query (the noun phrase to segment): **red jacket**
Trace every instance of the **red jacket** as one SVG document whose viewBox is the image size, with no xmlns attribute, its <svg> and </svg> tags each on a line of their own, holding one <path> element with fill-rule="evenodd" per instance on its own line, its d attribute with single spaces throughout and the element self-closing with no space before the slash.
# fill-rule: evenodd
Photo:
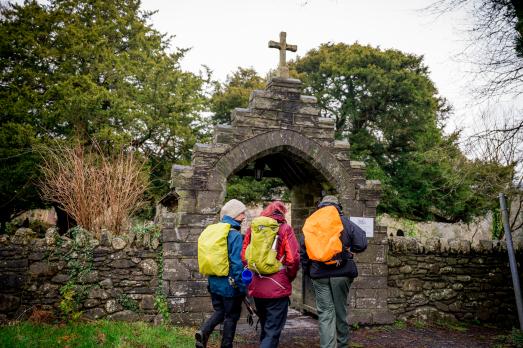
<svg viewBox="0 0 523 348">
<path fill-rule="evenodd" d="M 276 219 L 280 224 L 278 233 L 277 252 L 277 258 L 280 259 L 284 256 L 282 263 L 284 268 L 274 274 L 267 276 L 261 276 L 253 272 L 253 278 L 248 288 L 248 295 L 257 298 L 279 298 L 291 296 L 292 288 L 291 282 L 295 279 L 300 264 L 299 244 L 291 226 L 287 224 L 285 218 L 279 214 L 273 214 L 272 218 Z M 245 251 L 250 242 L 251 236 L 250 226 L 244 238 L 241 255 L 244 265 L 248 264 L 245 258 Z"/>
</svg>

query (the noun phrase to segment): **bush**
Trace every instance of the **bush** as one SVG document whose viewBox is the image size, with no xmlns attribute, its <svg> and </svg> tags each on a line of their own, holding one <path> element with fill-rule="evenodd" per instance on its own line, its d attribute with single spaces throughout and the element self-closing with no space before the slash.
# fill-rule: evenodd
<svg viewBox="0 0 523 348">
<path fill-rule="evenodd" d="M 117 234 L 125 230 L 129 224 L 129 217 L 144 203 L 143 195 L 148 186 L 147 174 L 143 164 L 133 152 L 126 152 L 122 150 L 111 156 L 106 156 L 96 144 L 87 150 L 79 144 L 73 147 L 61 146 L 45 149 L 42 167 L 43 179 L 41 183 L 41 190 L 44 198 L 60 205 L 62 209 L 75 219 L 79 226 L 92 232 L 98 237 L 103 227 Z"/>
<path fill-rule="evenodd" d="M 11 222 L 7 222 L 6 225 L 5 233 L 8 235 L 14 235 L 16 231 L 21 225 L 21 223 L 20 222 L 16 220 L 12 220 Z"/>
<path fill-rule="evenodd" d="M 35 232 L 38 236 L 43 237 L 48 229 L 53 226 L 52 224 L 39 220 L 32 220 L 29 224 L 29 228 Z"/>
</svg>

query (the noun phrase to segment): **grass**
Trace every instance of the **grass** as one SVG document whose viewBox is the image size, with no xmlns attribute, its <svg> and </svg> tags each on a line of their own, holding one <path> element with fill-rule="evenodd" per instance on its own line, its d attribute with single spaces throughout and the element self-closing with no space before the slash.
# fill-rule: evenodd
<svg viewBox="0 0 523 348">
<path fill-rule="evenodd" d="M 0 347 L 71 347 L 116 347 L 121 348 L 130 347 L 194 347 L 194 333 L 193 329 L 164 326 L 155 326 L 141 322 L 128 323 L 122 322 L 113 322 L 100 320 L 95 322 L 80 322 L 60 325 L 38 324 L 23 322 L 8 326 L 0 326 Z"/>
<path fill-rule="evenodd" d="M 416 320 L 411 324 L 417 329 L 422 329 L 427 327 L 429 325 L 424 321 L 420 320 Z"/>
<path fill-rule="evenodd" d="M 364 345 L 359 343 L 354 342 L 350 342 L 349 347 L 350 348 L 364 348 Z"/>
<path fill-rule="evenodd" d="M 396 320 L 393 324 L 393 326 L 394 328 L 399 330 L 404 329 L 407 327 L 407 323 L 404 321 L 400 320 Z"/>
<path fill-rule="evenodd" d="M 444 329 L 446 329 L 450 331 L 463 332 L 467 332 L 468 330 L 468 325 L 465 323 L 457 321 L 451 320 L 438 320 L 437 322 L 436 320 L 436 325 Z"/>
<path fill-rule="evenodd" d="M 511 347 L 522 348 L 523 346 L 523 331 L 522 331 L 518 329 L 514 328 L 511 330 L 513 331 L 506 335 L 500 335 L 496 336 L 496 342 L 493 348 L 502 348 Z"/>
<path fill-rule="evenodd" d="M 406 329 L 408 326 L 407 322 L 406 322 L 402 320 L 395 320 L 393 324 L 376 326 L 376 327 L 371 330 L 373 330 L 377 332 L 391 332 L 393 331 Z"/>
</svg>

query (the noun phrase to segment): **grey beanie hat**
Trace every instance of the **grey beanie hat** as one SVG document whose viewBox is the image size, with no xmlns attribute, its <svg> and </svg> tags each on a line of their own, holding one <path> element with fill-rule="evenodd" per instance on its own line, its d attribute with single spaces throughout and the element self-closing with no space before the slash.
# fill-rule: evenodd
<svg viewBox="0 0 523 348">
<path fill-rule="evenodd" d="M 339 202 L 336 196 L 331 195 L 327 195 L 326 197 L 325 195 L 321 201 L 321 203 L 330 203 L 339 204 Z"/>
<path fill-rule="evenodd" d="M 220 219 L 223 219 L 224 216 L 227 215 L 234 219 L 235 218 L 242 213 L 246 211 L 246 206 L 240 201 L 236 199 L 231 199 L 222 206 L 220 213 Z"/>
</svg>

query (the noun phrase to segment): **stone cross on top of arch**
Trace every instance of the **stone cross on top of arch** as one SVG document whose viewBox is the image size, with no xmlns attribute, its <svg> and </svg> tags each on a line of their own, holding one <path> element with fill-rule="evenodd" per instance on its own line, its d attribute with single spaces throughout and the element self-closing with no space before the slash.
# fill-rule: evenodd
<svg viewBox="0 0 523 348">
<path fill-rule="evenodd" d="M 278 70 L 278 76 L 282 78 L 289 78 L 289 71 L 288 67 L 286 63 L 286 50 L 294 52 L 298 51 L 297 50 L 297 45 L 293 45 L 287 44 L 286 39 L 286 32 L 280 32 L 280 41 L 278 42 L 270 40 L 268 44 L 270 48 L 276 48 L 280 50 L 280 56 Z"/>
</svg>

